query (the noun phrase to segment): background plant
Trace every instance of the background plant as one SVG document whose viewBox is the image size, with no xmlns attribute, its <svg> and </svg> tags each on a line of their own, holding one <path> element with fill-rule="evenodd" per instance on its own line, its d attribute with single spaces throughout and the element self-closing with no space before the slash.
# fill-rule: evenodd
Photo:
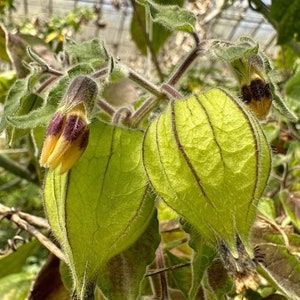
<svg viewBox="0 0 300 300">
<path fill-rule="evenodd" d="M 37 161 L 39 157 L 37 149 L 41 146 L 46 125 L 57 108 L 58 102 L 66 92 L 69 81 L 81 74 L 88 74 L 93 77 L 108 80 L 124 76 L 129 78 L 146 88 L 154 97 L 143 102 L 144 97 L 139 101 L 140 112 L 147 113 L 142 108 L 152 109 L 159 105 L 164 106 L 169 97 L 181 98 L 180 94 L 173 88 L 174 73 L 162 81 L 166 84 L 160 87 L 147 82 L 132 70 L 122 69 L 108 56 L 101 42 L 95 40 L 79 45 L 71 41 L 65 43 L 64 54 L 71 58 L 72 66 L 62 67 L 59 71 L 49 68 L 46 63 L 30 52 L 33 70 L 26 79 L 18 81 L 11 90 L 6 103 L 14 101 L 15 105 L 10 112 L 5 107 L 5 116 L 1 122 L 6 129 L 8 139 L 15 149 L 22 147 L 28 151 L 15 154 L 16 160 L 23 162 L 23 168 L 4 156 L 2 165 L 12 173 L 27 179 L 21 182 L 15 182 L 12 175 L 5 173 L 5 185 L 11 177 L 11 187 L 4 187 L 5 206 L 11 206 L 7 197 L 7 190 L 23 183 L 27 193 L 33 189 L 38 200 L 40 182 L 44 179 Z M 258 244 L 265 255 L 261 272 L 268 280 L 268 274 L 272 274 L 272 280 L 262 283 L 256 292 L 248 290 L 244 296 L 250 299 L 261 298 L 280 293 L 285 297 L 299 297 L 298 288 L 298 237 L 297 232 L 299 225 L 297 213 L 298 192 L 299 140 L 297 123 L 292 123 L 275 113 L 265 121 L 264 127 L 271 143 L 278 150 L 273 156 L 273 175 L 270 180 L 268 188 L 260 206 L 262 214 L 253 231 L 254 246 Z M 201 238 L 186 225 L 183 231 L 179 226 L 177 215 L 160 202 L 158 206 L 162 243 L 156 252 L 156 264 L 151 267 L 142 283 L 142 295 L 168 296 L 178 300 L 183 294 L 187 299 L 192 290 L 198 298 L 203 296 L 221 298 L 225 295 L 236 296 L 231 282 L 218 259 L 211 262 L 204 259 L 213 257 L 214 251 L 201 241 Z M 102 291 L 113 299 L 117 299 L 116 290 L 110 288 L 126 278 L 130 281 L 122 290 L 121 298 L 128 297 L 129 289 L 134 285 L 136 295 L 139 291 L 139 285 L 136 281 L 144 277 L 145 266 L 151 263 L 155 249 L 159 241 L 157 223 L 154 218 L 148 228 L 137 242 L 120 254 L 110 260 L 108 269 L 103 272 L 98 284 Z M 23 267 L 25 259 L 39 247 L 36 242 L 30 242 L 19 248 L 17 252 L 5 256 L 1 261 L 4 265 L 18 262 L 15 267 L 3 272 L 2 277 L 4 294 L 6 289 L 11 290 L 10 284 L 17 281 L 23 283 L 24 289 L 18 289 L 20 299 L 24 298 L 34 277 L 34 271 Z M 135 126 L 140 125 L 143 129 L 148 118 L 141 124 L 140 114 L 130 114 L 129 110 L 118 110 L 99 100 L 100 111 L 96 110 L 100 118 Z M 24 229 L 21 224 L 32 224 L 25 229 L 37 238 L 43 238 L 34 229 L 39 226 L 45 229 L 45 235 L 49 228 L 45 221 L 1 206 L 1 213 Z M 56 298 L 62 297 L 55 288 L 62 285 L 61 276 L 65 287 L 71 288 L 72 284 L 68 283 L 69 274 L 62 264 L 59 274 L 57 259 L 51 256 L 45 268 L 54 272 L 58 279 L 57 284 L 49 294 L 54 293 Z M 297 110 L 297 67 L 295 73 L 286 86 L 287 101 Z M 46 269 L 41 271 L 31 297 L 41 297 L 40 293 L 44 288 L 42 275 Z M 195 286 L 191 291 L 191 261 L 194 268 L 193 278 L 204 273 L 199 290 Z M 61 252 L 49 240 L 43 239 L 43 244 L 48 245 L 51 251 L 59 256 Z M 295 48 L 296 41 L 290 39 L 284 44 L 285 52 Z M 282 266 L 294 267 L 289 281 L 286 285 L 283 279 L 290 274 L 290 270 Z M 23 240 L 18 231 L 10 245 Z M 271 266 L 276 252 L 275 260 L 284 261 L 280 266 Z M 127 262 L 127 269 L 120 268 L 120 262 Z M 148 277 L 153 283 L 154 290 L 150 291 Z M 276 65 L 286 67 L 279 58 Z M 187 231 L 190 235 L 190 248 L 186 243 L 188 238 Z M 224 274 L 223 278 L 216 278 L 216 274 Z M 33 212 L 28 208 L 22 206 L 22 210 Z M 154 248 L 149 252 L 142 249 L 149 249 L 150 245 Z M 59 292 L 63 294 L 68 292 L 63 288 Z M 84 54 L 93 49 L 89 57 Z M 141 261 L 136 261 L 137 254 L 141 257 Z M 124 132 L 124 140 L 130 138 Z M 139 266 L 139 275 L 134 272 Z M 293 67 L 288 70 L 293 75 Z M 104 64 L 109 68 L 100 68 Z M 167 286 L 174 289 L 168 291 Z M 27 197 L 33 199 L 30 193 Z M 194 253 L 192 258 L 191 247 Z"/>
</svg>

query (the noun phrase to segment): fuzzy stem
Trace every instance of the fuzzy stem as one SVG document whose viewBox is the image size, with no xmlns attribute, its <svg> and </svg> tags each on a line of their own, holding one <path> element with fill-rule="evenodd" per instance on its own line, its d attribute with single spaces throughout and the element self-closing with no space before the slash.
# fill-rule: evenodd
<svg viewBox="0 0 300 300">
<path fill-rule="evenodd" d="M 177 69 L 175 69 L 175 70 L 171 76 L 167 81 L 167 84 L 174 86 L 182 76 L 183 74 L 188 68 L 191 64 L 198 56 L 204 50 L 206 43 L 206 41 L 202 41 L 201 43 L 197 44 L 197 45 L 188 55 Z"/>
<path fill-rule="evenodd" d="M 132 114 L 128 121 L 128 123 L 130 126 L 131 127 L 136 128 L 147 115 L 156 107 L 157 107 L 161 99 L 157 98 L 150 97 Z"/>
<path fill-rule="evenodd" d="M 167 276 L 165 272 L 160 273 L 160 279 L 162 291 L 161 300 L 169 300 L 169 294 L 168 289 Z M 161 247 L 159 247 L 156 252 L 156 256 L 157 264 L 159 269 L 164 269 L 165 267 L 163 255 L 163 251 Z"/>
<path fill-rule="evenodd" d="M 163 95 L 160 88 L 155 85 L 149 81 L 144 78 L 133 70 L 129 70 L 128 78 L 135 82 L 135 83 L 139 85 L 146 90 L 154 95 L 158 97 L 160 97 Z"/>
</svg>

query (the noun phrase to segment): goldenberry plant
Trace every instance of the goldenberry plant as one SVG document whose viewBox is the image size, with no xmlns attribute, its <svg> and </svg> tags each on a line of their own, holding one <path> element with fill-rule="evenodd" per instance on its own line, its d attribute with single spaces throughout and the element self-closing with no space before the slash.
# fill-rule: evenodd
<svg viewBox="0 0 300 300">
<path fill-rule="evenodd" d="M 25 63 L 28 73 L 25 77 L 17 79 L 10 89 L 5 101 L 0 127 L 12 148 L 21 140 L 31 145 L 31 166 L 34 170 L 34 181 L 42 187 L 42 199 L 47 221 L 10 209 L 0 204 L 1 213 L 38 239 L 51 252 L 50 266 L 57 262 L 56 275 L 60 280 L 61 291 L 53 291 L 55 299 L 182 299 L 259 299 L 278 296 L 284 299 L 300 299 L 299 235 L 275 224 L 275 203 L 267 192 L 278 189 L 270 177 L 273 168 L 281 164 L 273 159 L 271 130 L 266 120 L 271 115 L 291 127 L 297 122 L 297 115 L 292 112 L 281 97 L 273 75 L 274 69 L 270 60 L 261 50 L 259 44 L 249 37 L 242 37 L 235 42 L 216 40 L 200 40 L 195 29 L 196 18 L 193 13 L 177 6 L 165 6 L 146 0 L 139 0 L 139 5 L 143 6 L 153 22 L 173 31 L 182 31 L 194 38 L 194 48 L 159 84 L 151 82 L 111 55 L 101 40 L 95 39 L 78 44 L 70 39 L 65 39 L 63 48 L 57 57 L 57 67 L 53 67 L 29 47 L 26 52 L 30 60 Z M 187 69 L 201 54 L 222 63 L 236 79 L 236 90 L 228 89 L 225 84 L 213 88 L 203 87 L 202 91 L 183 95 L 178 86 Z M 129 80 L 134 87 L 140 91 L 140 99 L 132 105 L 113 106 L 104 99 L 103 92 L 108 85 L 125 80 Z M 299 231 L 299 223 L 288 188 L 282 185 L 280 192 L 282 204 L 295 227 Z M 34 225 L 45 228 L 45 235 L 35 229 Z M 35 286 L 31 292 L 30 299 L 34 299 Z M 19 221 L 24 218 L 27 225 Z"/>
</svg>

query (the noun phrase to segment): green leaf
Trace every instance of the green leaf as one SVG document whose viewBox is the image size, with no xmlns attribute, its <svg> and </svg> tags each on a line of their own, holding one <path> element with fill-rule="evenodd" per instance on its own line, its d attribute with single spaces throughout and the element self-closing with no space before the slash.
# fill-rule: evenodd
<svg viewBox="0 0 300 300">
<path fill-rule="evenodd" d="M 275 220 L 276 216 L 276 212 L 273 199 L 268 198 L 264 197 L 260 200 L 258 208 L 260 213 L 261 213 L 271 220 Z"/>
<path fill-rule="evenodd" d="M 152 33 L 151 39 L 151 43 L 155 54 L 157 54 L 168 38 L 172 33 L 164 26 L 156 22 L 154 23 L 147 24 L 147 25 Z M 133 13 L 130 28 L 131 36 L 136 45 L 143 55 L 147 55 L 147 42 L 145 36 L 138 19 L 136 14 Z M 146 27 L 145 7 L 136 3 L 136 8 L 142 22 Z M 184 2 L 183 0 L 174 0 L 176 1 L 169 0 L 170 4 L 175 4 L 182 7 Z M 156 3 L 165 4 L 168 2 L 165 0 L 157 0 Z"/>
<path fill-rule="evenodd" d="M 189 300 L 188 295 L 191 281 L 192 277 L 191 270 L 189 265 L 186 265 L 188 266 L 176 268 L 169 272 L 168 273 L 168 280 L 172 279 L 172 280 L 175 284 L 173 288 L 179 289 L 184 295 Z M 169 251 L 166 251 L 165 254 L 167 259 L 165 260 L 168 262 L 167 266 L 169 267 L 173 267 L 179 265 L 187 263 L 187 260 L 182 258 L 179 256 L 173 254 Z M 169 286 L 171 287 L 170 283 Z"/>
<path fill-rule="evenodd" d="M 208 41 L 207 47 L 209 51 L 213 56 L 218 58 L 228 63 L 239 60 L 240 59 L 245 58 L 250 55 L 258 54 L 259 45 L 251 39 L 245 37 L 241 37 L 236 43 L 224 41 L 216 40 L 212 40 Z"/>
<path fill-rule="evenodd" d="M 36 94 L 30 93 L 20 99 L 21 103 L 21 105 L 17 113 L 12 116 L 7 116 L 7 120 L 10 124 L 11 125 L 20 128 L 32 128 L 38 125 L 43 124 L 40 119 L 39 117 L 39 120 L 34 119 L 40 114 L 40 108 L 41 108 L 44 101 L 40 96 Z"/>
<path fill-rule="evenodd" d="M 28 294 L 30 290 L 30 288 L 35 277 L 33 274 L 22 272 L 24 273 L 18 273 L 7 276 L 0 279 L 0 298 L 3 300 L 22 300 L 27 299 Z"/>
<path fill-rule="evenodd" d="M 72 272 L 77 294 L 82 296 L 86 293 L 89 286 L 94 284 L 100 268 L 104 266 L 111 258 L 121 252 L 135 242 L 147 227 L 153 214 L 155 196 L 148 187 L 146 176 L 142 167 L 141 146 L 143 136 L 141 132 L 113 126 L 95 120 L 91 125 L 91 134 L 89 144 L 83 156 L 68 174 L 60 176 L 59 171 L 48 172 L 45 183 L 44 196 L 45 207 L 52 230 L 68 258 L 69 266 Z"/>
<path fill-rule="evenodd" d="M 0 256 L 0 278 L 1 278 L 13 273 L 17 273 L 22 271 L 25 264 L 29 256 L 33 254 L 38 248 L 41 245 L 36 241 L 38 240 L 33 240 L 30 242 L 28 242 L 18 247 L 16 251 L 10 253 L 4 256 Z"/>
<path fill-rule="evenodd" d="M 65 53 L 69 58 L 73 64 L 80 63 L 90 63 L 94 67 L 99 67 L 108 60 L 108 56 L 107 51 L 102 40 L 94 39 L 78 44 L 74 41 L 70 39 L 66 39 L 64 46 Z"/>
<path fill-rule="evenodd" d="M 149 8 L 150 15 L 154 22 L 156 22 L 166 27 L 169 31 L 179 30 L 191 33 L 195 31 L 194 27 L 196 23 L 196 16 L 190 10 L 183 9 L 178 6 L 174 5 L 160 5 L 153 2 L 149 0 L 138 0 L 137 2 L 144 5 Z"/>
<path fill-rule="evenodd" d="M 294 38 L 299 41 L 300 33 L 300 22 L 299 18 L 300 12 L 300 2 L 297 0 L 273 0 L 271 6 L 270 12 L 273 19 L 277 22 L 278 32 L 278 44 L 282 45 L 290 42 Z"/>
<path fill-rule="evenodd" d="M 189 292 L 189 297 L 188 299 L 192 300 L 196 299 L 198 293 L 201 286 L 202 279 L 207 269 L 211 263 L 216 254 L 216 250 L 212 247 L 206 243 L 205 239 L 187 222 L 183 222 L 182 226 L 184 230 L 190 235 L 189 242 L 189 246 L 193 249 L 192 262 L 191 260 L 192 277 L 191 284 Z"/>
<path fill-rule="evenodd" d="M 29 74 L 29 70 L 24 66 L 24 61 L 28 62 L 31 60 L 30 59 L 27 53 L 26 49 L 28 45 L 18 34 L 13 34 L 7 31 L 5 27 L 0 25 L 1 29 L 1 35 L 5 34 L 6 44 L 6 52 L 8 56 L 16 71 L 18 78 L 24 78 Z M 3 55 L 4 59 L 8 59 L 4 53 Z"/>
<path fill-rule="evenodd" d="M 16 72 L 12 70 L 7 71 L 1 72 L 0 77 L 0 103 L 4 103 L 6 96 L 11 86 L 12 86 L 16 79 Z"/>
<path fill-rule="evenodd" d="M 27 94 L 27 89 L 28 79 L 18 79 L 14 84 L 9 91 L 4 105 L 3 113 L 3 117 L 1 118 L 0 125 L 0 132 L 1 132 L 6 128 L 7 124 L 7 116 L 11 116 L 14 115 L 19 108 L 20 106 L 20 99 L 25 96 L 26 92 Z"/>
<path fill-rule="evenodd" d="M 154 189 L 163 200 L 195 227 L 204 238 L 214 244 L 217 237 L 224 240 L 234 256 L 238 258 L 238 251 L 236 247 L 236 233 L 240 237 L 249 255 L 253 257 L 252 248 L 249 242 L 249 236 L 256 214 L 256 206 L 268 180 L 270 169 L 270 150 L 263 132 L 257 120 L 237 101 L 220 89 L 212 89 L 203 94 L 175 101 L 168 106 L 165 112 L 152 122 L 146 131 L 143 148 L 143 158 L 148 177 Z"/>
<path fill-rule="evenodd" d="M 291 192 L 287 190 L 281 190 L 280 193 L 280 199 L 286 213 L 290 218 L 295 227 L 299 230 L 300 228 L 300 213 L 299 209 L 300 197 L 299 198 L 300 193 L 295 192 Z"/>
<path fill-rule="evenodd" d="M 291 247 L 290 251 L 287 249 L 281 236 L 275 235 L 264 235 L 265 243 L 260 243 L 260 252 L 264 254 L 264 258 L 259 268 L 260 273 L 268 279 L 272 284 L 276 288 L 290 299 L 300 299 L 300 265 L 298 257 L 299 253 L 293 254 L 293 251 L 299 252 L 300 243 L 300 239 L 299 235 L 293 234 L 287 235 Z"/>
<path fill-rule="evenodd" d="M 112 258 L 101 271 L 98 280 L 98 284 L 100 287 L 103 294 L 109 299 L 119 300 L 128 299 L 137 299 L 140 294 L 140 286 L 146 272 L 146 267 L 155 259 L 155 251 L 159 245 L 160 239 L 156 214 L 154 214 L 146 230 L 136 242 L 126 250 Z"/>
</svg>

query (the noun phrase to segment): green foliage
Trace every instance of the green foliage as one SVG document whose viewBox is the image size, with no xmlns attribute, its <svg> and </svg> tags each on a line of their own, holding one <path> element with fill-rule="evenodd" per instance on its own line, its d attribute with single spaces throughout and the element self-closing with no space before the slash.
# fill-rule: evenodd
<svg viewBox="0 0 300 300">
<path fill-rule="evenodd" d="M 300 5 L 299 1 L 295 0 L 272 0 L 271 11 L 270 10 L 271 16 L 277 22 L 278 30 L 278 44 L 282 45 L 288 43 L 294 38 L 299 41 L 300 33 L 299 29 L 300 23 L 299 19 L 300 9 Z"/>
<path fill-rule="evenodd" d="M 0 206 L 1 216 L 28 232 L 24 234 L 11 228 L 8 234 L 15 235 L 8 244 L 13 248 L 18 239 L 27 238 L 29 234 L 36 235 L 43 245 L 62 260 L 59 268 L 58 259 L 48 261 L 37 277 L 35 273 L 41 266 L 37 262 L 31 270 L 28 260 L 39 247 L 36 241 L 26 243 L 0 259 L 0 297 L 4 299 L 24 299 L 28 294 L 32 281 L 36 279 L 35 292 L 43 289 L 42 279 L 45 274 L 56 274 L 50 290 L 44 293 L 49 300 L 72 295 L 73 299 L 137 299 L 141 298 L 188 299 L 258 299 L 283 295 L 291 299 L 299 299 L 299 214 L 298 209 L 300 152 L 298 91 L 299 71 L 286 84 L 287 103 L 295 110 L 297 117 L 281 97 L 274 76 L 274 68 L 257 43 L 250 38 L 244 37 L 235 42 L 208 40 L 200 43 L 194 28 L 196 17 L 190 12 L 181 8 L 183 1 L 155 1 L 141 0 L 134 4 L 135 13 L 132 20 L 133 38 L 144 55 L 150 45 L 156 55 L 170 33 L 179 30 L 191 35 L 197 46 L 161 86 L 156 86 L 120 62 L 108 52 L 103 41 L 96 39 L 80 43 L 67 38 L 61 43 L 60 28 L 66 26 L 79 31 L 76 13 L 51 25 L 51 30 L 42 38 L 60 45 L 51 49 L 57 54 L 54 68 L 30 46 L 33 41 L 20 36 L 10 45 L 12 35 L 3 28 L 0 37 L 0 47 L 9 51 L 1 57 L 12 60 L 18 79 L 3 75 L 3 113 L 0 123 L 0 130 L 16 154 L 8 156 L 0 153 L 1 178 L 0 194 L 7 206 Z M 236 86 L 232 86 L 233 78 L 222 78 L 224 70 L 217 70 L 219 88 L 206 89 L 212 85 L 198 77 L 205 69 L 191 71 L 181 88 L 187 94 L 184 98 L 173 85 L 198 55 L 206 55 L 224 63 L 224 68 L 229 68 L 237 80 Z M 114 107 L 100 98 L 105 86 L 125 79 L 143 87 L 142 96 L 133 106 Z M 40 153 L 45 130 L 46 136 L 42 153 L 49 158 L 55 151 L 56 145 L 60 143 L 62 154 L 56 165 L 45 171 L 39 164 Z M 44 220 L 7 208 L 11 206 L 40 210 L 41 204 L 34 206 L 42 194 L 44 209 L 49 224 Z M 271 102 L 280 115 L 267 116 Z M 246 85 L 250 90 L 250 97 L 244 97 L 243 90 Z M 262 123 L 256 118 L 258 110 L 264 110 L 258 117 L 267 117 Z M 226 90 L 228 82 L 235 95 Z M 278 151 L 271 156 L 270 145 Z M 272 9 L 279 3 L 273 0 Z"/>
<path fill-rule="evenodd" d="M 155 54 L 157 54 L 171 34 L 171 31 L 162 24 L 158 22 L 152 23 L 146 16 L 146 10 L 145 6 L 137 3 L 135 4 L 136 12 L 132 17 L 130 29 L 132 38 L 136 45 L 143 55 L 148 54 L 147 49 L 149 46 L 145 35 L 144 30 L 151 32 L 151 46 Z M 177 0 L 175 1 L 170 1 L 170 4 L 175 4 L 182 7 L 184 2 L 183 0 Z M 142 1 L 146 6 L 151 5 L 156 5 L 152 2 Z M 156 3 L 161 4 L 166 4 L 166 0 L 157 0 Z M 173 26 L 176 26 L 176 21 L 174 24 L 174 17 L 170 21 L 171 25 L 173 19 Z M 139 23 L 142 22 L 142 25 Z"/>
</svg>

